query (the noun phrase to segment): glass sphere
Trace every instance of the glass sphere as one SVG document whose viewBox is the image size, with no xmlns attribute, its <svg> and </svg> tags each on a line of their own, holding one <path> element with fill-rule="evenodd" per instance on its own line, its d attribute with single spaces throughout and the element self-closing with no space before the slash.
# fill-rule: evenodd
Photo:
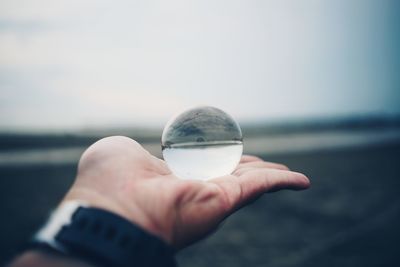
<svg viewBox="0 0 400 267">
<path fill-rule="evenodd" d="M 223 111 L 217 108 L 208 106 L 201 106 L 187 110 L 171 119 L 165 127 L 162 136 L 162 151 L 164 159 L 172 172 L 177 176 L 183 179 L 190 179 L 205 180 L 216 177 L 227 175 L 233 172 L 240 160 L 243 150 L 242 133 L 239 125 L 232 117 Z"/>
</svg>

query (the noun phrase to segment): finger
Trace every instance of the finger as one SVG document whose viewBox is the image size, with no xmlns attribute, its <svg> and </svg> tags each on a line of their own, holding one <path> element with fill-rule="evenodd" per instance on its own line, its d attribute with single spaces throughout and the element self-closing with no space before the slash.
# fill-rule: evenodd
<svg viewBox="0 0 400 267">
<path fill-rule="evenodd" d="M 280 190 L 281 189 L 288 189 L 299 190 L 308 188 L 310 185 L 310 181 L 305 175 L 301 173 L 284 170 L 272 169 L 254 169 L 243 173 L 242 175 L 237 178 L 242 187 L 250 192 L 261 193 Z"/>
<path fill-rule="evenodd" d="M 264 193 L 277 191 L 283 189 L 299 190 L 308 188 L 310 185 L 309 179 L 304 175 L 300 173 L 282 170 L 272 169 L 252 169 L 237 177 L 233 176 L 227 176 L 214 179 L 213 182 L 219 185 L 226 195 L 230 210 L 232 211 L 246 203 L 258 197 Z"/>
<path fill-rule="evenodd" d="M 240 163 L 252 162 L 257 161 L 263 161 L 262 159 L 256 156 L 250 155 L 243 155 L 241 158 Z"/>
<path fill-rule="evenodd" d="M 168 175 L 172 174 L 172 173 L 168 166 L 165 162 L 165 161 L 158 158 L 154 156 L 152 156 L 153 167 L 155 171 L 161 175 Z"/>
<path fill-rule="evenodd" d="M 260 168 L 277 169 L 284 170 L 288 170 L 290 169 L 286 166 L 282 164 L 270 162 L 262 161 L 256 161 L 254 162 L 248 162 L 239 164 L 236 170 L 239 170 L 245 168 Z"/>
</svg>

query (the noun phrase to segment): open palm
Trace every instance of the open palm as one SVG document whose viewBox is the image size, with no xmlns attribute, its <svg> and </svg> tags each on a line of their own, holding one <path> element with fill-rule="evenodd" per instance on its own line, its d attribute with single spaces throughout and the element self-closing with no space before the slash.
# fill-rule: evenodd
<svg viewBox="0 0 400 267">
<path fill-rule="evenodd" d="M 187 180 L 180 179 L 171 173 L 164 161 L 153 156 L 134 140 L 126 137 L 117 136 L 102 139 L 87 149 L 80 160 L 76 181 L 66 196 L 66 200 L 77 199 L 85 201 L 91 205 L 107 209 L 116 213 L 134 222 L 153 234 L 161 238 L 178 249 L 186 246 L 201 238 L 217 227 L 222 220 L 239 208 L 267 192 L 276 191 L 280 189 L 293 189 L 297 190 L 309 187 L 309 179 L 302 174 L 289 171 L 285 165 L 267 162 L 253 156 L 243 156 L 239 165 L 231 175 L 215 178 L 207 181 Z"/>
</svg>

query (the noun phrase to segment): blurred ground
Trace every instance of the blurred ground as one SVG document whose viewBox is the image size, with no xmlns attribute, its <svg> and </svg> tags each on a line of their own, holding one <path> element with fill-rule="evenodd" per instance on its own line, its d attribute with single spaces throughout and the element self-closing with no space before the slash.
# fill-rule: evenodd
<svg viewBox="0 0 400 267">
<path fill-rule="evenodd" d="M 210 238 L 182 252 L 178 258 L 182 266 L 391 266 L 400 266 L 398 255 L 398 241 L 400 237 L 399 223 L 400 219 L 400 203 L 398 166 L 400 153 L 400 142 L 386 145 L 346 150 L 268 157 L 264 159 L 285 163 L 293 169 L 306 173 L 311 178 L 312 188 L 306 191 L 296 192 L 289 191 L 267 194 L 250 206 L 240 211 L 227 220 L 222 229 Z"/>
<path fill-rule="evenodd" d="M 400 219 L 400 183 L 398 169 L 400 150 L 400 139 L 391 139 L 385 142 L 319 150 L 282 152 L 268 155 L 258 154 L 267 160 L 286 163 L 291 169 L 306 173 L 312 180 L 312 188 L 302 192 L 285 191 L 265 195 L 257 201 L 227 219 L 219 231 L 205 240 L 178 253 L 177 258 L 181 266 L 199 267 L 204 266 L 347 266 L 400 266 L 400 260 L 397 256 L 400 231 L 398 226 Z M 14 251 L 24 243 L 43 221 L 51 208 L 55 206 L 72 182 L 75 174 L 75 164 L 61 160 L 48 163 L 40 163 L 20 165 L 6 164 L 0 165 L 0 209 L 2 213 L 0 232 L 0 264 L 10 257 Z"/>
</svg>

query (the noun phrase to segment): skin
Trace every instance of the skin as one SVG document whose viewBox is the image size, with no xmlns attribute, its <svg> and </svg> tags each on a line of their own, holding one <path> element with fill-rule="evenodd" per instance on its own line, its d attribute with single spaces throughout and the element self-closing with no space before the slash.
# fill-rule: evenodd
<svg viewBox="0 0 400 267">
<path fill-rule="evenodd" d="M 244 155 L 235 171 L 231 174 L 206 181 L 184 180 L 180 179 L 171 173 L 164 161 L 153 156 L 138 143 L 130 138 L 121 136 L 115 136 L 102 139 L 91 146 L 83 153 L 79 163 L 77 176 L 75 182 L 60 205 L 69 200 L 78 200 L 85 201 L 90 205 L 111 211 L 133 222 L 149 232 L 157 236 L 178 250 L 183 248 L 199 240 L 216 229 L 225 218 L 240 208 L 256 199 L 265 193 L 286 189 L 300 190 L 308 188 L 310 184 L 309 179 L 303 174 L 290 171 L 285 165 L 263 161 L 259 157 Z M 29 256 L 40 260 L 47 257 L 37 252 L 28 252 L 19 259 Z M 62 259 L 63 264 L 67 259 Z"/>
</svg>

